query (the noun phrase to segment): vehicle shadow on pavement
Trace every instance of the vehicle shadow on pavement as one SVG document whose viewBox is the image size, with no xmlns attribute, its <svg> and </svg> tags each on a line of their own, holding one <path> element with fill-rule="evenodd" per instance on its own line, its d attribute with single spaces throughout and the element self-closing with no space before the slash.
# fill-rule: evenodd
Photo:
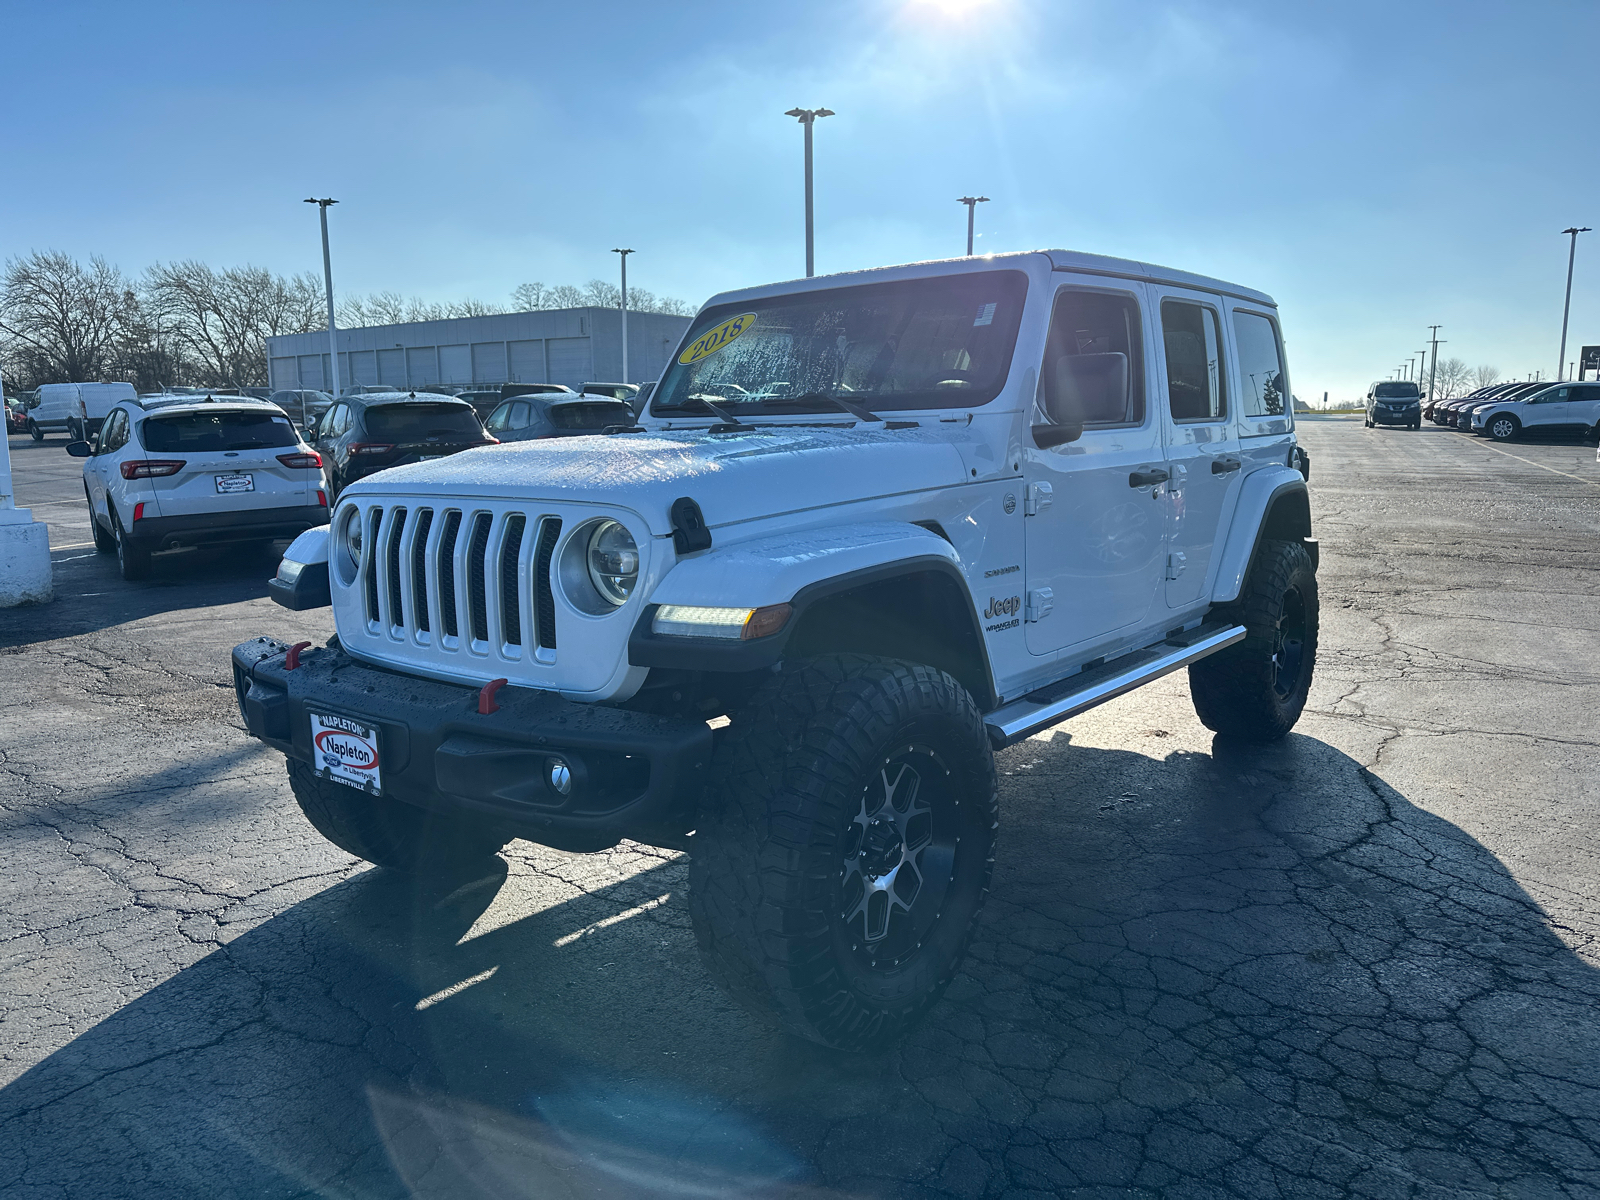
<svg viewBox="0 0 1600 1200">
<path fill-rule="evenodd" d="M 154 555 L 149 577 L 133 583 L 119 578 L 116 556 L 82 548 L 52 555 L 55 597 L 50 603 L 0 609 L 0 647 L 26 645 L 93 632 L 159 614 L 184 613 L 268 596 L 267 582 L 275 574 L 285 543 L 280 541 L 265 550 L 257 548 L 209 548 Z"/>
<path fill-rule="evenodd" d="M 625 849 L 587 860 L 513 845 L 510 866 L 446 892 L 363 871 L 237 937 L 0 1089 L 0 1192 L 19 1195 L 558 1197 L 809 1195 L 953 1196 L 1094 1194 L 1197 1195 L 1595 1195 L 1600 1179 L 1600 975 L 1565 944 L 1496 857 L 1456 827 L 1409 803 L 1337 749 L 1302 735 L 1265 749 L 1165 753 L 1154 729 L 1134 740 L 1149 754 L 1032 740 L 1001 755 L 1003 828 L 993 894 L 967 966 L 925 1024 L 883 1054 L 847 1059 L 771 1033 L 728 1003 L 698 967 L 682 897 L 684 862 Z"/>
</svg>

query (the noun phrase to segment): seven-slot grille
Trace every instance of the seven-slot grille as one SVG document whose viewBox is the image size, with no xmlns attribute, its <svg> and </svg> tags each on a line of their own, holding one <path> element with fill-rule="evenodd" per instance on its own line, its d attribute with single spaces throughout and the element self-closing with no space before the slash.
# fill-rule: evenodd
<svg viewBox="0 0 1600 1200">
<path fill-rule="evenodd" d="M 527 513 L 395 504 L 371 506 L 362 513 L 364 558 L 357 577 L 368 633 L 448 651 L 493 652 L 502 658 L 553 662 L 557 643 L 551 574 L 553 553 L 563 525 L 560 517 Z"/>
</svg>

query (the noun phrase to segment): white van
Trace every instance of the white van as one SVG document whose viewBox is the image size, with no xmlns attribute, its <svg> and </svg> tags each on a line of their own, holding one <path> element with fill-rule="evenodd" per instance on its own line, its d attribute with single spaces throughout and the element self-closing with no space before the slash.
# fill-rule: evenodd
<svg viewBox="0 0 1600 1200">
<path fill-rule="evenodd" d="M 35 405 L 28 414 L 28 431 L 35 441 L 42 441 L 46 433 L 65 432 L 72 440 L 88 440 L 94 436 L 113 406 L 120 401 L 136 399 L 136 392 L 133 384 L 118 382 L 96 382 L 92 383 L 48 384 L 39 386 Z"/>
</svg>

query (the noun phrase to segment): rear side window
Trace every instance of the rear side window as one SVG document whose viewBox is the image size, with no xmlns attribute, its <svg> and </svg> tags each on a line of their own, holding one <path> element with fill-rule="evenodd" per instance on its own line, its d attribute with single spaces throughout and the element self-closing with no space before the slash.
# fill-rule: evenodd
<svg viewBox="0 0 1600 1200">
<path fill-rule="evenodd" d="M 479 439 L 482 427 L 473 409 L 465 404 L 408 403 L 370 408 L 365 411 L 364 421 L 367 437 L 378 442 L 402 443 L 453 438 Z"/>
<path fill-rule="evenodd" d="M 292 424 L 286 417 L 268 413 L 236 412 L 189 413 L 147 418 L 141 428 L 141 438 L 146 450 L 155 453 L 229 451 L 296 446 L 299 440 Z"/>
<path fill-rule="evenodd" d="M 576 403 L 555 405 L 549 409 L 549 419 L 556 428 L 566 430 L 600 430 L 610 426 L 620 424 L 631 425 L 633 420 L 631 407 L 624 403 Z"/>
<path fill-rule="evenodd" d="M 1283 367 L 1275 328 L 1271 320 L 1258 314 L 1237 310 L 1233 314 L 1240 371 L 1241 403 L 1244 415 L 1250 417 L 1282 416 L 1286 409 Z"/>
<path fill-rule="evenodd" d="M 1164 301 L 1161 306 L 1161 320 L 1167 371 L 1170 411 L 1175 421 L 1213 421 L 1222 419 L 1226 413 L 1224 375 L 1221 366 L 1221 338 L 1216 312 L 1206 307 L 1188 302 Z"/>
<path fill-rule="evenodd" d="M 1065 397 L 1070 411 L 1052 411 L 1052 419 L 1063 420 L 1069 417 L 1093 425 L 1139 425 L 1145 418 L 1144 356 L 1138 301 L 1128 295 L 1064 289 L 1057 296 L 1047 342 L 1042 381 L 1046 395 Z M 1116 386 L 1092 386 L 1095 380 L 1116 380 Z M 1082 403 L 1072 404 L 1074 390 L 1082 392 Z M 1084 359 L 1075 367 L 1064 364 L 1068 358 Z"/>
</svg>

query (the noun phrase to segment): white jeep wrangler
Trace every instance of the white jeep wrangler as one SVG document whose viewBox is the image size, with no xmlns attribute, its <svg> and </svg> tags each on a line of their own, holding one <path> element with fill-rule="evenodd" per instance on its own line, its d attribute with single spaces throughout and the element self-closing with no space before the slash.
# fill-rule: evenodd
<svg viewBox="0 0 1600 1200">
<path fill-rule="evenodd" d="M 235 682 L 249 732 L 286 754 L 293 791 L 313 826 L 349 853 L 403 872 L 481 863 L 513 836 L 580 852 L 631 839 L 689 851 L 692 919 L 710 970 L 746 1004 L 793 1032 L 839 1049 L 869 1049 L 895 1036 L 934 1003 L 957 968 L 988 890 L 998 818 L 994 751 L 1185 665 L 1200 720 L 1223 736 L 1264 742 L 1286 734 L 1305 705 L 1317 644 L 1316 548 L 1273 300 L 1250 289 L 1135 262 L 1054 251 L 932 262 L 719 294 L 700 312 L 637 425 L 586 437 L 522 443 L 386 471 L 348 487 L 328 525 L 295 541 L 271 589 L 290 608 L 332 603 L 338 636 L 319 650 L 261 638 L 233 650 Z"/>
</svg>

